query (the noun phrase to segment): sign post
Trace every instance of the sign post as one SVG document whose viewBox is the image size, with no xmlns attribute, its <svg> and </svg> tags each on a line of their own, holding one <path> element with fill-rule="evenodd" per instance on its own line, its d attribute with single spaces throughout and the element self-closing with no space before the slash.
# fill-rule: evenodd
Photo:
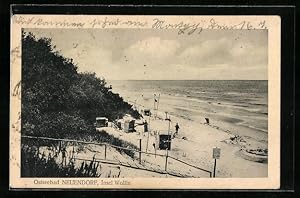
<svg viewBox="0 0 300 198">
<path fill-rule="evenodd" d="M 167 171 L 168 157 L 168 148 L 166 148 L 166 154 L 165 167 L 165 171 Z"/>
<path fill-rule="evenodd" d="M 216 147 L 214 148 L 213 149 L 213 154 L 214 164 L 213 177 L 215 177 L 216 165 L 216 163 L 217 159 L 221 159 L 220 158 L 221 149 Z"/>
<path fill-rule="evenodd" d="M 139 164 L 141 164 L 141 158 L 142 152 L 141 154 L 142 148 L 141 149 L 142 139 L 139 139 Z"/>
</svg>

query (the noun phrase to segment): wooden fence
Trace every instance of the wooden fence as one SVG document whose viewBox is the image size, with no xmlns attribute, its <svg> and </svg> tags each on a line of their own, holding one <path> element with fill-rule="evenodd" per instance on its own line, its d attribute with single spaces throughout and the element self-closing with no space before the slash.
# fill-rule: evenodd
<svg viewBox="0 0 300 198">
<path fill-rule="evenodd" d="M 67 139 L 63 139 L 47 137 L 27 136 L 23 135 L 21 136 L 23 139 L 42 140 L 58 142 L 60 144 L 62 143 L 60 142 L 70 143 L 83 144 L 87 144 L 100 146 L 104 146 L 104 154 L 103 159 L 98 159 L 94 157 L 93 158 L 92 160 L 91 159 L 87 159 L 79 158 L 73 156 L 73 159 L 89 161 L 98 161 L 98 162 L 117 165 L 125 166 L 126 167 L 138 169 L 163 174 L 167 174 L 178 177 L 194 177 L 192 176 L 185 175 L 179 172 L 169 171 L 168 170 L 167 163 L 168 165 L 168 160 L 171 159 L 175 161 L 176 163 L 180 163 L 206 173 L 211 177 L 212 177 L 212 171 L 208 170 L 205 169 L 189 163 L 183 160 L 174 157 L 169 155 L 169 154 L 164 155 L 150 152 L 142 151 L 141 149 L 141 145 L 140 143 L 140 148 L 139 150 L 128 148 L 118 146 L 106 143 L 93 142 L 89 142 L 77 140 Z M 116 160 L 112 161 L 107 159 L 107 153 L 108 147 L 121 150 L 127 150 L 138 154 L 139 158 L 138 156 L 139 165 L 135 164 L 135 166 L 133 166 L 125 162 L 120 162 L 122 161 Z M 142 157 L 143 159 L 143 154 L 146 155 L 158 156 L 164 158 L 165 158 L 164 170 L 156 170 L 152 168 L 147 168 L 141 165 Z"/>
</svg>

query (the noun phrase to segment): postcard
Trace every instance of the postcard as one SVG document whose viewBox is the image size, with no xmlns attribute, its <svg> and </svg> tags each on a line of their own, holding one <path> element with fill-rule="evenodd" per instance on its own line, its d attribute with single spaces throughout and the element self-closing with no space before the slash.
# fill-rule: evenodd
<svg viewBox="0 0 300 198">
<path fill-rule="evenodd" d="M 281 21 L 279 16 L 260 16 L 250 15 L 229 16 L 187 15 L 183 16 L 153 15 L 24 15 L 16 14 L 11 16 L 10 130 L 10 188 L 49 189 L 264 189 L 278 189 L 280 185 L 280 41 Z"/>
</svg>

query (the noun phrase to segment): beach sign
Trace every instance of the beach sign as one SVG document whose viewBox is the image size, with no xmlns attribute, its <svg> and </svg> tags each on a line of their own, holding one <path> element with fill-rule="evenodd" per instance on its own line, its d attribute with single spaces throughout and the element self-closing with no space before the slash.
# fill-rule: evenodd
<svg viewBox="0 0 300 198">
<path fill-rule="evenodd" d="M 213 158 L 216 159 L 220 159 L 220 155 L 221 149 L 216 147 L 217 148 L 213 148 Z"/>
</svg>

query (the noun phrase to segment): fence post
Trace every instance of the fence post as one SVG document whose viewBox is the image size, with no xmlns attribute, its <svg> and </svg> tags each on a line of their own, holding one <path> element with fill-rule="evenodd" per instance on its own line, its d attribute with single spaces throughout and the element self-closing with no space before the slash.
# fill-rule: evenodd
<svg viewBox="0 0 300 198">
<path fill-rule="evenodd" d="M 140 150 L 139 155 L 139 164 L 141 164 L 141 153 L 142 155 L 141 150 L 142 150 L 141 147 L 141 143 L 142 139 L 139 139 L 139 152 Z"/>
<path fill-rule="evenodd" d="M 59 148 L 58 153 L 62 152 L 61 151 L 62 144 L 60 140 L 59 143 Z"/>
<path fill-rule="evenodd" d="M 105 143 L 105 147 L 104 158 L 106 161 L 107 149 L 107 145 Z"/>
<path fill-rule="evenodd" d="M 75 149 L 74 145 L 73 144 L 72 157 L 72 161 L 74 159 Z"/>
<path fill-rule="evenodd" d="M 216 165 L 216 157 L 214 160 L 214 164 L 213 177 L 215 177 Z"/>
<path fill-rule="evenodd" d="M 167 167 L 168 157 L 168 147 L 166 150 L 166 154 L 165 167 L 165 171 L 167 171 Z"/>
<path fill-rule="evenodd" d="M 147 154 L 149 140 L 149 137 L 150 133 L 149 135 L 150 131 L 146 132 L 148 133 L 147 136 L 147 141 L 146 148 L 146 152 Z"/>
</svg>

